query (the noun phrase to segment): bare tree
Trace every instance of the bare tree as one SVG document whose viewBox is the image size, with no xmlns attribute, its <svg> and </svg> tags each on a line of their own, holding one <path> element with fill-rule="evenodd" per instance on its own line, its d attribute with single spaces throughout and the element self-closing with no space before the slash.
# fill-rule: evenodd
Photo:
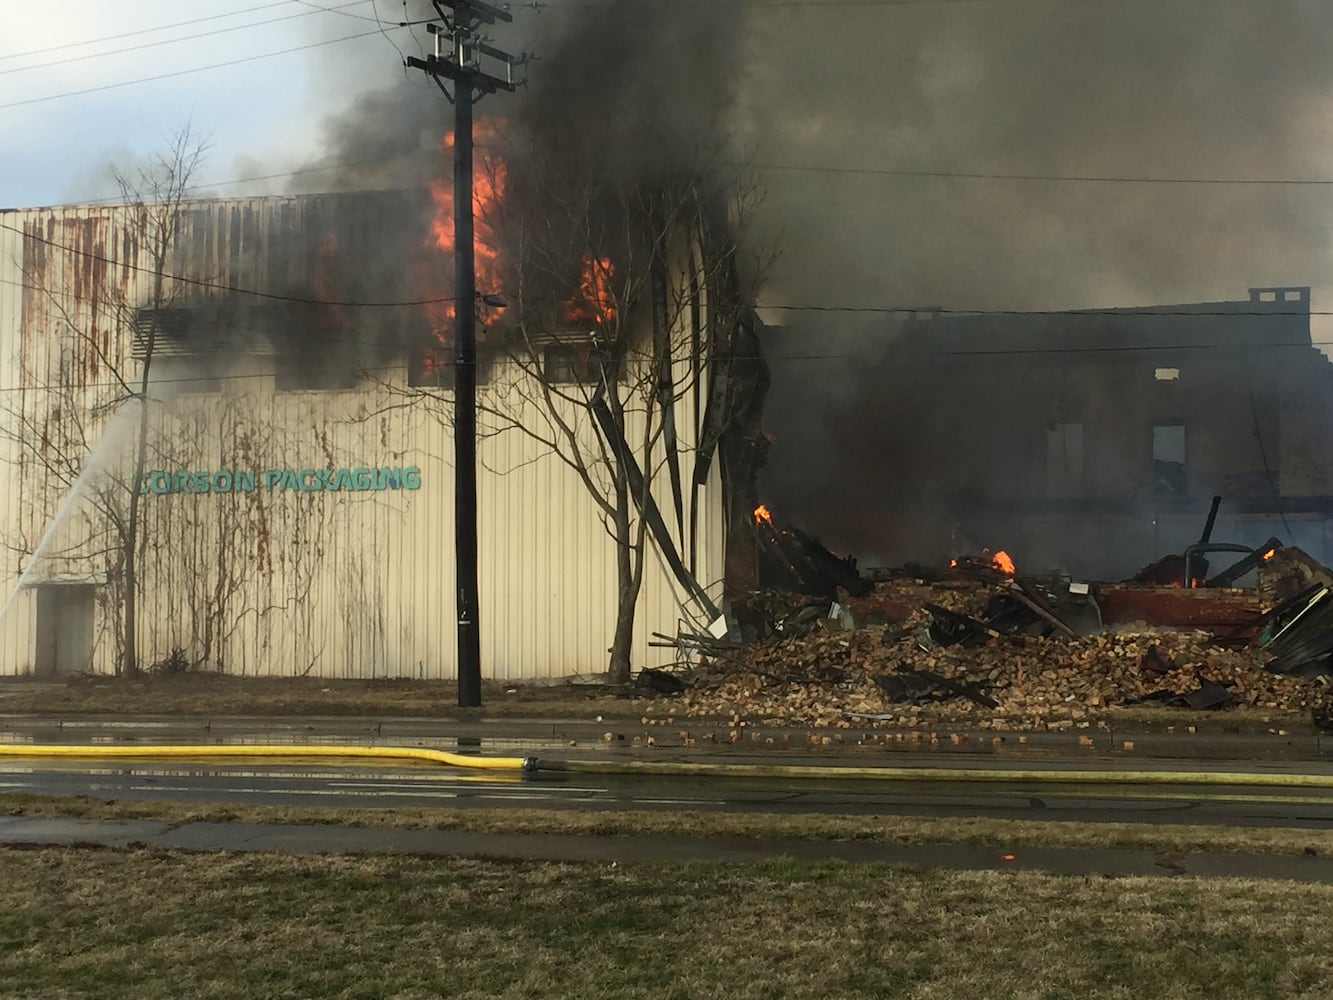
<svg viewBox="0 0 1333 1000">
<path fill-rule="evenodd" d="M 709 407 L 710 370 L 730 358 L 764 268 L 756 262 L 742 274 L 739 240 L 759 196 L 740 172 L 702 155 L 647 174 L 615 166 L 596 148 L 528 149 L 506 170 L 508 190 L 489 210 L 488 222 L 504 252 L 507 308 L 490 316 L 486 348 L 495 369 L 479 397 L 480 433 L 521 433 L 564 464 L 584 487 L 614 545 L 617 602 L 608 669 L 611 683 L 629 682 L 637 607 L 648 559 L 660 559 L 674 573 L 683 611 L 697 621 L 718 611 L 691 559 L 700 493 L 699 457 L 713 446 L 727 415 Z M 478 288 L 483 311 L 486 293 L 498 290 Z"/>
<path fill-rule="evenodd" d="M 129 214 L 129 229 L 140 242 L 151 284 L 147 305 L 152 311 L 151 321 L 136 325 L 144 331 L 141 340 L 142 361 L 134 399 L 138 414 L 133 466 L 129 479 L 128 509 L 122 531 L 124 596 L 123 601 L 124 644 L 122 672 L 129 677 L 140 671 L 137 614 L 138 602 L 139 514 L 149 441 L 152 366 L 158 346 L 160 319 L 175 302 L 183 287 L 178 282 L 169 282 L 167 266 L 173 252 L 190 186 L 207 149 L 206 143 L 194 137 L 188 124 L 173 136 L 165 150 L 132 174 L 117 172 L 116 179 Z"/>
<path fill-rule="evenodd" d="M 137 616 L 143 543 L 141 491 L 153 437 L 150 415 L 156 404 L 153 365 L 162 344 L 164 321 L 189 283 L 174 280 L 172 265 L 189 190 L 208 147 L 187 125 L 170 137 L 163 151 L 135 170 L 114 172 L 124 204 L 107 208 L 101 222 L 54 228 L 55 240 L 31 230 L 25 238 L 25 342 L 19 363 L 32 390 L 10 407 L 6 433 L 19 445 L 20 462 L 36 469 L 44 497 L 30 507 L 35 513 L 57 511 L 54 521 L 29 525 L 28 535 L 44 539 L 34 546 L 28 537 L 19 546 L 31 567 L 38 558 L 62 561 L 90 573 L 97 564 L 109 566 L 103 599 L 115 605 L 117 671 L 132 676 L 141 670 Z M 83 509 L 86 532 L 80 537 L 56 530 L 77 501 Z M 53 371 L 50 344 L 57 345 L 58 358 Z"/>
</svg>

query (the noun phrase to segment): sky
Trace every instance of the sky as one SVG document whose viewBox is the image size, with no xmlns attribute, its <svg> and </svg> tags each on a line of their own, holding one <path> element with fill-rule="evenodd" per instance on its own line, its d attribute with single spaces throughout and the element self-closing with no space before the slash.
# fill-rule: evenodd
<svg viewBox="0 0 1333 1000">
<path fill-rule="evenodd" d="M 512 5 L 514 25 L 494 40 L 510 51 L 534 52 L 529 90 L 482 105 L 483 116 L 531 101 L 553 128 L 593 129 L 630 162 L 662 135 L 697 133 L 719 142 L 759 195 L 744 247 L 764 268 L 760 315 L 801 347 L 793 359 L 774 359 L 774 468 L 802 469 L 801 456 L 837 446 L 826 401 L 851 397 L 891 357 L 901 307 L 978 311 L 1071 310 L 1244 300 L 1255 286 L 1311 286 L 1314 342 L 1333 355 L 1333 4 L 1328 0 L 530 0 Z M 421 73 L 404 71 L 402 57 L 430 43 L 425 31 L 394 26 L 431 12 L 427 0 L 114 0 L 68 8 L 42 0 L 0 0 L 0 208 L 87 202 L 115 195 L 109 168 L 149 155 L 186 122 L 212 145 L 199 175 L 199 194 L 231 195 L 338 190 L 420 177 L 381 166 L 404 148 L 432 156 L 451 116 L 443 97 Z"/>
<path fill-rule="evenodd" d="M 231 181 L 304 167 L 319 151 L 323 122 L 364 91 L 382 87 L 403 75 L 398 45 L 412 44 L 407 30 L 390 27 L 382 34 L 374 19 L 376 11 L 390 24 L 402 19 L 402 8 L 392 0 L 322 0 L 306 3 L 299 0 L 110 0 L 70 9 L 68 17 L 57 16 L 47 3 L 6 0 L 0 24 L 0 127 L 7 139 L 0 146 L 0 206 L 23 207 L 92 200 L 112 194 L 108 168 L 151 153 L 186 123 L 211 144 L 200 181 L 225 193 Z"/>
<path fill-rule="evenodd" d="M 673 85 L 691 114 L 723 120 L 734 155 L 755 165 L 764 196 L 753 240 L 780 255 L 766 279 L 765 305 L 939 306 L 972 309 L 1061 309 L 1237 299 L 1255 285 L 1313 285 L 1315 310 L 1333 309 L 1333 49 L 1333 4 L 1320 0 L 621 0 L 623 7 L 655 12 L 650 31 L 628 31 L 621 46 L 575 48 L 574 72 L 612 68 L 605 93 L 663 93 L 635 86 L 636 66 L 660 73 L 668 62 L 638 57 L 663 43 L 663 24 L 693 21 L 695 35 L 667 36 Z M 208 194 L 287 191 L 287 173 L 329 161 L 339 118 L 367 94 L 389 91 L 394 106 L 447 119 L 442 97 L 419 72 L 405 76 L 400 55 L 428 42 L 424 32 L 392 27 L 409 9 L 403 0 L 111 0 L 68 8 L 34 0 L 4 0 L 0 44 L 0 208 L 87 201 L 112 195 L 108 166 L 147 155 L 187 121 L 212 144 L 199 179 Z M 551 0 L 514 5 L 514 47 L 551 55 L 562 13 L 578 25 L 612 0 Z M 530 69 L 534 90 L 572 69 L 538 60 Z M 810 321 L 801 311 L 770 310 L 775 321 Z M 304 191 L 318 187 L 318 174 L 302 177 Z M 407 0 L 418 17 L 425 0 Z"/>
</svg>

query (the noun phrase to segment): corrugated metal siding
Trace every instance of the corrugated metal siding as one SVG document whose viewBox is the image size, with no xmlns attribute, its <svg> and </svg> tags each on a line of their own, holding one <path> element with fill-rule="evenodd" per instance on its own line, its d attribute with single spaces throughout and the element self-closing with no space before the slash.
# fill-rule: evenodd
<svg viewBox="0 0 1333 1000">
<path fill-rule="evenodd" d="M 384 372 L 385 384 L 341 392 L 276 393 L 266 373 L 244 378 L 246 359 L 237 359 L 219 394 L 182 396 L 153 409 L 155 468 L 193 470 L 419 465 L 423 484 L 417 491 L 145 495 L 141 650 L 149 663 L 179 646 L 217 669 L 239 674 L 300 674 L 334 677 L 451 677 L 455 672 L 452 449 L 445 412 L 427 405 L 402 406 L 402 371 Z M 616 586 L 614 547 L 583 485 L 560 461 L 520 432 L 484 438 L 479 479 L 482 650 L 485 675 L 508 680 L 604 671 L 614 629 Z M 36 423 L 48 418 L 55 402 L 77 400 L 90 441 L 105 427 L 106 414 L 88 420 L 96 402 L 109 398 L 107 362 L 124 371 L 134 370 L 128 329 L 103 291 L 127 303 L 146 301 L 148 275 L 48 249 L 40 293 L 23 294 L 24 240 L 0 228 L 0 388 L 24 387 L 15 406 Z M 179 272 L 214 275 L 223 285 L 295 287 L 313 264 L 283 251 L 293 230 L 348 209 L 336 197 L 309 199 L 246 199 L 195 205 L 177 243 Z M 11 548 L 30 551 L 58 505 L 63 484 L 10 435 L 0 435 L 0 457 L 7 465 L 0 510 Z M 122 218 L 105 208 L 5 213 L 0 220 L 115 261 L 127 257 Z M 674 651 L 649 647 L 651 632 L 675 632 L 683 598 L 659 560 L 648 556 L 633 657 L 638 665 L 669 663 Z M 706 585 L 721 580 L 723 561 L 722 495 L 716 463 L 701 497 L 698 579 Z M 0 627 L 0 672 L 14 674 L 32 669 L 34 601 L 25 592 Z M 95 668 L 113 671 L 116 657 L 114 601 L 100 604 Z M 86 555 L 61 565 L 64 576 L 105 577 L 106 556 Z M 678 416 L 685 448 L 697 421 L 687 393 Z M 10 591 L 18 579 L 21 559 L 13 552 L 0 579 Z M 70 325 L 96 332 L 101 352 L 84 350 Z M 80 516 L 61 543 L 76 547 L 88 524 Z M 672 507 L 664 474 L 656 492 L 664 512 Z M 50 579 L 52 566 L 42 563 L 33 578 Z M 688 486 L 692 468 L 687 452 L 683 477 Z M 53 382 L 67 388 L 49 392 L 36 388 Z"/>
</svg>

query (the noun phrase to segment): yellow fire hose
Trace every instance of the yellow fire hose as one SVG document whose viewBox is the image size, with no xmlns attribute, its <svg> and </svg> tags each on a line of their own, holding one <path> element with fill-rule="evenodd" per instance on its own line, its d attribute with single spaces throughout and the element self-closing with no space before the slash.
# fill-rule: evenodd
<svg viewBox="0 0 1333 1000">
<path fill-rule="evenodd" d="M 470 769 L 532 771 L 536 769 L 536 759 L 532 757 L 481 757 L 421 747 L 310 745 L 256 745 L 234 744 L 200 745 L 90 745 L 0 744 L 0 757 L 90 759 L 127 758 L 139 760 L 184 759 L 196 760 L 262 758 L 330 759 L 344 761 L 350 759 L 411 759 Z"/>
<path fill-rule="evenodd" d="M 1333 774 L 1270 772 L 1144 770 L 1065 770 L 762 764 L 756 763 L 619 760 L 548 760 L 541 763 L 541 771 L 564 773 L 669 777 L 742 777 L 808 780 L 864 780 L 910 782 L 1034 782 L 1054 784 L 1241 786 L 1295 789 L 1333 789 Z M 342 761 L 367 759 L 416 760 L 468 769 L 535 772 L 539 768 L 536 757 L 482 757 L 422 747 L 279 744 L 153 745 L 35 744 L 0 744 L 0 758 L 57 759 L 209 760 L 271 758 Z"/>
</svg>

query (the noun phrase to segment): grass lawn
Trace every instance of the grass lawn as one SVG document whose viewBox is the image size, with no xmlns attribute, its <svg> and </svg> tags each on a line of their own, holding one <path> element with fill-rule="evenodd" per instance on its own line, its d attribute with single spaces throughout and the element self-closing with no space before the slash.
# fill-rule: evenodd
<svg viewBox="0 0 1333 1000">
<path fill-rule="evenodd" d="M 5 905 L 0 910 L 0 995 L 56 998 L 294 997 L 661 998 L 1120 998 L 1124 1000 L 1328 997 L 1333 979 L 1333 948 L 1326 930 L 1333 886 L 1210 880 L 1069 878 L 1022 873 L 909 872 L 881 866 L 768 864 L 764 866 L 511 864 L 449 859 L 200 855 L 83 849 L 0 850 Z"/>
<path fill-rule="evenodd" d="M 0 815 L 59 816 L 93 819 L 158 819 L 175 824 L 204 821 L 294 824 L 317 824 L 508 833 L 620 836 L 665 835 L 687 837 L 774 838 L 800 840 L 865 840 L 898 844 L 960 844 L 1015 848 L 1051 847 L 1140 849 L 1165 853 L 1201 852 L 1333 855 L 1333 831 L 1275 827 L 1241 827 L 1132 823 L 1088 823 L 986 818 L 853 815 L 707 811 L 575 810 L 398 807 L 390 808 L 338 808 L 114 800 L 1 793 Z"/>
</svg>

